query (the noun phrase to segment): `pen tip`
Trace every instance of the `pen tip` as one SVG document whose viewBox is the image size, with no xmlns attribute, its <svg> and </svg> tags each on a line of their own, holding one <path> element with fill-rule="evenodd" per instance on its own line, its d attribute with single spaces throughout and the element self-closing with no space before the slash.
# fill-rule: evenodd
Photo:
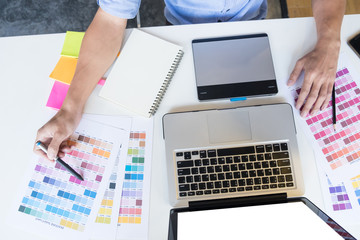
<svg viewBox="0 0 360 240">
<path fill-rule="evenodd" d="M 333 125 L 334 131 L 336 131 L 336 124 Z"/>
</svg>

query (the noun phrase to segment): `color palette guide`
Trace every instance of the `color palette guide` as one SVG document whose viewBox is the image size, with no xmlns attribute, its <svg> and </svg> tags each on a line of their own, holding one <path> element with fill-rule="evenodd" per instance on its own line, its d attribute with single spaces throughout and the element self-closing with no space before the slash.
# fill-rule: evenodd
<svg viewBox="0 0 360 240">
<path fill-rule="evenodd" d="M 151 166 L 153 119 L 137 118 L 133 120 L 132 128 L 130 135 L 125 166 L 124 169 L 125 171 L 120 205 L 118 213 L 118 225 L 117 236 L 120 236 L 125 239 L 147 239 L 148 231 L 148 226 L 150 194 L 150 182 Z"/>
<path fill-rule="evenodd" d="M 356 175 L 358 176 L 351 178 L 351 184 L 353 188 L 353 190 L 357 200 L 357 203 L 360 207 L 360 175 Z"/>
<path fill-rule="evenodd" d="M 103 238 L 103 232 L 107 232 L 115 237 L 117 230 L 117 221 L 118 213 L 117 209 L 119 209 L 121 196 L 121 188 L 123 181 L 123 171 L 125 163 L 127 146 L 128 142 L 128 137 L 126 143 L 122 145 L 117 158 L 112 172 L 108 182 L 106 190 L 102 198 L 99 210 L 97 211 L 97 215 L 95 220 L 96 230 L 92 234 L 92 238 Z M 127 131 L 127 137 L 129 134 Z"/>
<path fill-rule="evenodd" d="M 122 139 L 117 156 L 115 160 L 115 163 L 110 176 L 106 182 L 106 189 L 104 195 L 102 196 L 100 205 L 96 212 L 96 217 L 91 237 L 95 239 L 103 239 L 106 233 L 107 239 L 111 238 L 115 238 L 117 231 L 117 221 L 118 213 L 117 209 L 119 209 L 121 196 L 121 187 L 123 182 L 124 174 L 125 162 L 128 146 L 129 138 L 132 122 L 132 118 L 128 117 L 118 116 L 90 115 L 92 119 L 102 122 L 123 130 L 121 135 L 117 137 Z M 83 116 L 87 118 L 87 115 Z"/>
<path fill-rule="evenodd" d="M 122 139 L 118 137 L 126 134 L 123 130 L 86 119 L 82 119 L 77 129 L 68 141 L 69 145 L 73 146 L 73 150 L 62 159 L 74 168 L 77 172 L 83 176 L 84 181 L 80 181 L 67 172 L 61 165 L 49 162 L 50 161 L 34 156 L 34 165 L 29 171 L 24 190 L 19 198 L 20 200 L 16 207 L 16 213 L 12 216 L 12 220 L 20 227 L 39 234 L 43 234 L 47 236 L 66 238 L 75 238 L 82 239 L 89 235 L 91 227 L 95 221 L 96 214 L 106 187 L 106 181 L 103 179 L 109 179 Z"/>
<path fill-rule="evenodd" d="M 118 223 L 126 223 L 137 224 L 141 223 L 142 197 L 142 190 L 144 175 L 144 161 L 146 132 L 136 132 L 132 131 L 130 134 L 129 145 L 125 170 L 125 174 L 122 193 L 120 208 L 119 212 Z"/>
<path fill-rule="evenodd" d="M 360 164 L 358 154 L 360 141 L 358 138 L 360 130 L 360 94 L 359 86 L 360 76 L 356 69 L 347 59 L 346 53 L 342 52 L 339 57 L 338 68 L 335 81 L 335 96 L 337 120 L 336 132 L 333 127 L 332 117 L 332 103 L 331 99 L 325 109 L 312 116 L 309 115 L 304 118 L 300 117 L 299 111 L 294 109 L 294 114 L 298 121 L 301 127 L 301 131 L 305 134 L 308 141 L 313 150 L 318 172 L 326 213 L 336 221 L 343 224 L 346 223 L 352 224 L 359 221 L 360 208 L 359 208 L 350 184 L 350 178 L 359 174 Z M 291 97 L 287 100 L 291 103 L 296 102 L 298 95 L 300 93 L 303 77 L 290 89 Z"/>
<path fill-rule="evenodd" d="M 339 181 L 347 170 L 356 167 L 360 167 L 360 90 L 357 82 L 353 79 L 351 71 L 346 67 L 342 67 L 337 71 L 335 83 L 336 97 L 337 130 L 335 131 L 333 127 L 332 116 L 332 99 L 324 110 L 319 112 L 313 116 L 309 115 L 305 118 L 306 124 L 312 139 L 318 147 L 315 149 L 321 157 L 321 163 L 324 169 L 331 178 Z M 291 92 L 296 101 L 301 89 L 297 88 Z"/>
<path fill-rule="evenodd" d="M 340 211 L 345 210 L 352 209 L 352 206 L 348 195 L 346 191 L 346 189 L 343 183 L 334 185 L 332 184 L 331 183 L 329 179 L 328 178 L 328 183 L 329 187 L 328 188 L 331 198 L 332 203 L 332 207 L 334 211 Z"/>
</svg>

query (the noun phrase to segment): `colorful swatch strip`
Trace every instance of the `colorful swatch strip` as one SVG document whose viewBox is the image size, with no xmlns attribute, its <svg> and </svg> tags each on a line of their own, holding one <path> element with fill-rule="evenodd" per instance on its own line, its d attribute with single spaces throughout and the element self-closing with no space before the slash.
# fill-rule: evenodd
<svg viewBox="0 0 360 240">
<path fill-rule="evenodd" d="M 123 185 L 122 195 L 121 200 L 118 220 L 118 224 L 141 224 L 143 189 L 144 171 L 146 136 L 146 132 L 136 132 L 134 131 L 130 133 L 130 137 L 127 155 L 125 170 L 125 175 Z"/>
<path fill-rule="evenodd" d="M 112 174 L 110 177 L 108 185 L 103 197 L 95 222 L 98 223 L 111 224 L 112 215 L 113 211 L 114 200 L 116 188 L 117 174 L 118 166 L 119 162 L 119 158 L 117 158 L 116 161 Z"/>
<path fill-rule="evenodd" d="M 113 143 L 81 134 L 75 133 L 68 143 L 74 147 L 73 151 L 66 155 L 63 160 L 71 164 L 73 168 L 84 176 L 84 181 L 80 181 L 68 173 L 60 164 L 50 165 L 47 160 L 39 159 L 27 188 L 26 193 L 18 209 L 19 212 L 33 216 L 39 221 L 45 222 L 59 227 L 60 228 L 64 227 L 83 232 L 92 209 L 99 185 L 102 180 L 104 171 L 107 164 L 108 156 L 106 153 L 112 151 Z"/>
<path fill-rule="evenodd" d="M 344 184 L 339 184 L 335 185 L 331 184 L 330 180 L 328 179 L 329 190 L 332 203 L 332 207 L 334 211 L 338 211 L 352 209 L 352 206 Z"/>
<path fill-rule="evenodd" d="M 337 126 L 340 126 L 337 131 L 333 131 L 332 112 L 331 100 L 330 102 L 325 110 L 320 112 L 313 116 L 308 115 L 306 118 L 306 122 L 310 129 L 314 137 L 321 148 L 321 150 L 324 155 L 329 166 L 333 170 L 342 167 L 342 166 L 354 163 L 360 159 L 360 90 L 356 83 L 352 78 L 347 68 L 344 68 L 337 72 L 335 83 L 336 95 Z M 301 89 L 297 89 L 295 95 L 295 101 L 296 101 Z"/>
<path fill-rule="evenodd" d="M 360 205 L 360 175 L 357 176 L 353 178 L 351 178 L 351 181 L 354 191 L 356 197 L 359 205 Z"/>
</svg>

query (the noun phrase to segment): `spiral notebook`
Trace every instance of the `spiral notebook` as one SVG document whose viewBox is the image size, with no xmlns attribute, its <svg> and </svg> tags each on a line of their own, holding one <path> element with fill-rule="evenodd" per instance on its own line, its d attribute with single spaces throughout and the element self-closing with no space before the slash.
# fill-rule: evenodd
<svg viewBox="0 0 360 240">
<path fill-rule="evenodd" d="M 149 34 L 137 29 L 133 29 L 110 73 L 104 85 L 99 94 L 100 96 L 117 104 L 133 112 L 146 117 L 151 117 L 156 111 L 159 106 L 161 101 L 183 55 L 182 47 L 176 45 Z"/>
</svg>

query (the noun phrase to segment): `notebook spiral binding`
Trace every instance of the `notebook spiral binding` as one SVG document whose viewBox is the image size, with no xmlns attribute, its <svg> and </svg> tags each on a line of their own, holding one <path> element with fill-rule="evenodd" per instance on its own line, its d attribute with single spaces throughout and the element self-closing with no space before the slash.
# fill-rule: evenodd
<svg viewBox="0 0 360 240">
<path fill-rule="evenodd" d="M 182 58 L 184 53 L 182 50 L 179 50 L 179 51 L 175 58 L 167 75 L 151 107 L 149 112 L 150 116 L 154 115 L 157 110 L 164 95 L 171 81 L 174 74 L 175 73 Z"/>
</svg>

